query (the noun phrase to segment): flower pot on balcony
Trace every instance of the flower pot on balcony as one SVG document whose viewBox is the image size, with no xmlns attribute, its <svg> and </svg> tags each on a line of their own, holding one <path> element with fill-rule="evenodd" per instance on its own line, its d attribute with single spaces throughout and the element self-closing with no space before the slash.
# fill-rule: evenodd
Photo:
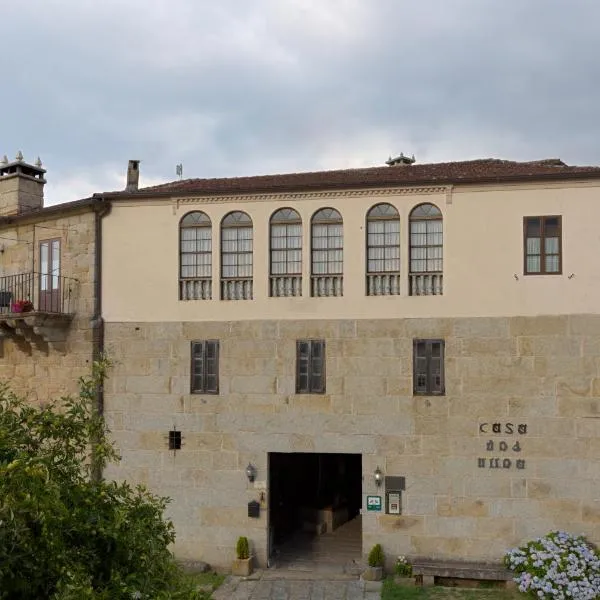
<svg viewBox="0 0 600 600">
<path fill-rule="evenodd" d="M 33 311 L 33 303 L 28 300 L 18 300 L 11 305 L 11 312 L 16 313 L 20 313 L 29 312 Z"/>
</svg>

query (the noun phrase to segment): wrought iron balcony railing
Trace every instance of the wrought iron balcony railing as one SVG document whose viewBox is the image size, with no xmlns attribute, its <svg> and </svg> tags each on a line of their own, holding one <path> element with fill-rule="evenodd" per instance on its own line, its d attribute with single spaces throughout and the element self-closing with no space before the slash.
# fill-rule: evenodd
<svg viewBox="0 0 600 600">
<path fill-rule="evenodd" d="M 30 272 L 0 277 L 0 313 L 11 314 L 34 312 L 69 315 L 74 313 L 78 289 L 78 279 L 47 273 Z"/>
</svg>

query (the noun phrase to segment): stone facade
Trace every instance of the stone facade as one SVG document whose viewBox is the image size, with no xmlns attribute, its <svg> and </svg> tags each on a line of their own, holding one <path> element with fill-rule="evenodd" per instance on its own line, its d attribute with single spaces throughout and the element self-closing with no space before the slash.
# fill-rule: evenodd
<svg viewBox="0 0 600 600">
<path fill-rule="evenodd" d="M 258 519 L 248 519 L 247 502 L 258 499 L 258 491 L 243 473 L 249 461 L 257 467 L 257 480 L 266 481 L 268 452 L 333 452 L 362 454 L 364 508 L 366 495 L 378 493 L 372 474 L 378 465 L 387 476 L 405 476 L 401 515 L 363 513 L 363 552 L 379 541 L 389 558 L 401 554 L 439 558 L 498 561 L 509 547 L 558 527 L 586 535 L 595 543 L 600 539 L 600 315 L 552 315 L 536 317 L 312 320 L 304 319 L 196 322 L 110 322 L 106 327 L 107 349 L 117 362 L 106 392 L 106 415 L 123 462 L 108 469 L 107 476 L 147 484 L 153 492 L 173 498 L 169 511 L 177 530 L 176 554 L 182 559 L 202 559 L 219 566 L 229 566 L 237 536 L 246 534 L 255 546 L 260 564 L 266 564 L 267 511 Z M 412 388 L 414 338 L 445 339 L 445 396 L 414 396 Z M 326 340 L 326 394 L 295 395 L 295 340 L 309 338 Z M 190 395 L 190 341 L 208 339 L 220 340 L 220 395 Z M 168 431 L 175 428 L 183 432 L 182 450 L 168 451 Z"/>
<path fill-rule="evenodd" d="M 7 381 L 15 392 L 24 395 L 33 402 L 42 402 L 76 392 L 78 377 L 89 373 L 93 354 L 93 341 L 94 333 L 91 322 L 94 310 L 95 218 L 95 211 L 89 206 L 79 208 L 67 205 L 58 210 L 54 208 L 41 210 L 34 214 L 7 219 L 0 226 L 0 262 L 1 268 L 0 277 L 4 278 L 15 275 L 40 273 L 39 245 L 41 240 L 60 239 L 60 274 L 71 290 L 71 301 L 68 311 L 74 315 L 66 329 L 66 340 L 50 344 L 37 334 L 30 339 L 14 334 L 14 329 L 3 326 L 3 355 L 0 361 L 0 378 Z M 39 275 L 34 275 L 34 296 L 38 293 Z M 7 314 L 0 314 L 0 321 L 6 318 Z"/>
</svg>

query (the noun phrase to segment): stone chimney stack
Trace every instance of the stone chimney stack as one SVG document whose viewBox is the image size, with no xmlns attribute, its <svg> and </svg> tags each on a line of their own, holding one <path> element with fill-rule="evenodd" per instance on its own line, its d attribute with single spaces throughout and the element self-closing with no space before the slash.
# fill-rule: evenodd
<svg viewBox="0 0 600 600">
<path fill-rule="evenodd" d="M 24 161 L 23 154 L 19 151 L 14 160 L 10 161 L 5 154 L 0 160 L 0 216 L 9 216 L 37 210 L 43 208 L 43 192 L 46 181 L 44 177 L 45 172 L 39 157 L 33 165 Z"/>
<path fill-rule="evenodd" d="M 129 160 L 128 164 L 127 175 L 127 182 L 125 190 L 129 192 L 133 191 L 137 191 L 139 186 L 139 160 Z"/>
</svg>

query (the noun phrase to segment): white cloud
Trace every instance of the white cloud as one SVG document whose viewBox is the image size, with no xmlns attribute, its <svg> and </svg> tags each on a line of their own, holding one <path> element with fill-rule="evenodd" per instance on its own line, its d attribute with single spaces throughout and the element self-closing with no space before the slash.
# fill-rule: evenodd
<svg viewBox="0 0 600 600">
<path fill-rule="evenodd" d="M 600 163 L 600 126 L 595 114 L 600 98 L 595 61 L 600 49 L 600 3 L 570 0 L 567 19 L 562 0 L 535 0 L 500 4 L 494 0 L 423 0 L 416 2 L 393 0 L 222 0 L 102 0 L 31 0 L 3 7 L 5 63 L 0 109 L 4 117 L 0 141 L 0 154 L 18 149 L 40 155 L 48 165 L 48 199 L 52 202 L 72 200 L 94 192 L 123 188 L 128 158 L 142 159 L 142 174 L 157 180 L 175 179 L 175 165 L 183 161 L 185 178 L 381 165 L 390 154 L 415 152 L 418 162 L 496 156 L 519 159 L 559 155 L 569 162 Z M 19 68 L 10 68 L 10 60 L 18 60 Z"/>
<path fill-rule="evenodd" d="M 97 169 L 81 172 L 72 175 L 59 173 L 56 180 L 49 176 L 44 192 L 44 205 L 48 206 L 87 198 L 98 192 L 124 190 L 126 181 L 126 163 L 121 172 L 114 166 L 104 166 Z M 164 183 L 168 180 L 145 175 L 140 171 L 139 187 L 147 187 Z"/>
</svg>

